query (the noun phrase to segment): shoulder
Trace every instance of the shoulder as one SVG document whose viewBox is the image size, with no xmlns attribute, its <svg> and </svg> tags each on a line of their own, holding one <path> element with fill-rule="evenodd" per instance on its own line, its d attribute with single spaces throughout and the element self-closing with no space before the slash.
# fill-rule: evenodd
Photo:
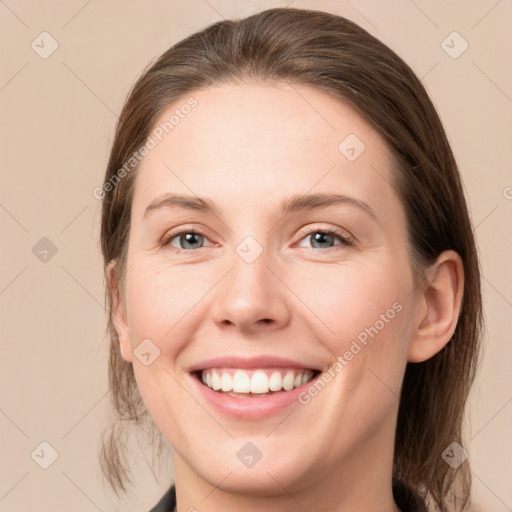
<svg viewBox="0 0 512 512">
<path fill-rule="evenodd" d="M 164 495 L 160 500 L 149 512 L 174 512 L 176 504 L 175 488 L 173 484 L 168 491 Z"/>
</svg>

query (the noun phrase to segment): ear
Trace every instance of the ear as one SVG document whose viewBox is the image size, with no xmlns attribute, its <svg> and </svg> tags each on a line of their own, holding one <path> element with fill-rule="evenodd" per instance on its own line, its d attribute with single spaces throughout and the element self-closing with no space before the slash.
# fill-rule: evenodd
<svg viewBox="0 0 512 512">
<path fill-rule="evenodd" d="M 110 262 L 107 267 L 107 284 L 112 303 L 112 318 L 118 337 L 120 345 L 120 351 L 122 356 L 126 361 L 131 363 L 133 360 L 133 354 L 130 340 L 129 331 L 127 325 L 125 308 L 122 300 L 116 275 L 116 262 Z"/>
<path fill-rule="evenodd" d="M 462 260 L 455 251 L 450 250 L 442 252 L 435 263 L 427 270 L 426 283 L 421 288 L 417 296 L 417 305 L 413 336 L 409 347 L 408 356 L 408 362 L 422 362 L 429 359 L 441 350 L 449 342 L 455 331 L 461 306 L 464 286 L 464 273 Z"/>
</svg>

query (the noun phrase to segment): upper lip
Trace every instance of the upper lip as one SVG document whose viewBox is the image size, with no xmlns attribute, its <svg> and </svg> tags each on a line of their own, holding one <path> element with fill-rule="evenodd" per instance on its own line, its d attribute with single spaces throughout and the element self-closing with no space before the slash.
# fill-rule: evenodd
<svg viewBox="0 0 512 512">
<path fill-rule="evenodd" d="M 290 359 L 280 357 L 263 355 L 264 356 L 250 357 L 246 358 L 234 356 L 223 356 L 205 360 L 191 366 L 188 371 L 193 372 L 213 368 L 231 368 L 250 369 L 276 367 L 320 370 L 313 366 Z"/>
</svg>

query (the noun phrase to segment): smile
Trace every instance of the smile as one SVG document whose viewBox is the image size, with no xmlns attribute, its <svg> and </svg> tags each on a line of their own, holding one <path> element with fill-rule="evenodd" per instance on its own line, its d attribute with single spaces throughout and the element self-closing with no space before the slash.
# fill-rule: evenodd
<svg viewBox="0 0 512 512">
<path fill-rule="evenodd" d="M 315 367 L 303 361 L 267 355 L 249 357 L 231 356 L 226 355 L 198 362 L 188 368 L 186 374 L 190 380 L 190 389 L 197 391 L 197 396 L 200 402 L 223 416 L 238 420 L 261 420 L 272 416 L 289 407 L 299 406 L 305 411 L 299 400 L 299 395 L 308 386 L 312 385 L 322 372 L 319 367 Z"/>
<path fill-rule="evenodd" d="M 318 372 L 312 369 L 298 368 L 256 368 L 252 369 L 222 368 L 212 368 L 199 372 L 198 376 L 203 384 L 212 390 L 221 393 L 225 393 L 231 396 L 267 396 L 274 393 L 284 391 L 290 391 L 310 382 Z"/>
</svg>

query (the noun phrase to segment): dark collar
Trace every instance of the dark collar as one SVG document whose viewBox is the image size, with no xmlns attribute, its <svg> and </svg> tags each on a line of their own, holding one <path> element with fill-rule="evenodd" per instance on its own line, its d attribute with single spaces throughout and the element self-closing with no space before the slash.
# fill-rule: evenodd
<svg viewBox="0 0 512 512">
<path fill-rule="evenodd" d="M 157 504 L 149 512 L 174 512 L 176 504 L 175 488 L 173 484 L 170 488 Z"/>
<path fill-rule="evenodd" d="M 404 483 L 394 479 L 393 482 L 393 496 L 396 503 L 402 512 L 428 512 L 425 504 L 415 491 Z M 173 485 L 156 505 L 149 512 L 174 512 L 176 504 L 175 488 Z"/>
</svg>

